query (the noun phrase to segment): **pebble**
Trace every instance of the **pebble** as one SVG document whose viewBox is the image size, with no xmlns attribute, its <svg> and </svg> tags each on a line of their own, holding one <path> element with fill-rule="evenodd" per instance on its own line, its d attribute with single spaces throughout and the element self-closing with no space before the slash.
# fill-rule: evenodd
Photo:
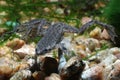
<svg viewBox="0 0 120 80">
<path fill-rule="evenodd" d="M 104 50 L 103 50 L 97 53 L 94 57 L 93 61 L 96 59 L 100 61 L 101 62 L 97 63 L 92 66 L 89 65 L 93 64 L 91 62 L 87 63 L 88 65 L 88 66 L 83 72 L 81 76 L 82 76 L 82 80 L 87 80 L 85 79 L 90 80 L 118 80 L 120 79 L 118 75 L 120 74 L 120 68 L 119 70 L 120 66 L 119 64 L 120 60 L 118 59 L 117 58 L 114 54 L 116 53 L 120 53 L 119 52 L 120 49 L 115 47 L 116 48 L 112 48 Z"/>
<path fill-rule="evenodd" d="M 30 80 L 32 74 L 30 70 L 21 70 L 17 72 L 9 79 L 12 80 Z"/>
<path fill-rule="evenodd" d="M 51 75 L 45 78 L 45 80 L 61 80 L 60 76 L 58 74 L 54 73 L 51 74 Z"/>
<path fill-rule="evenodd" d="M 45 74 L 49 76 L 51 73 L 58 73 L 58 64 L 57 60 L 51 57 L 45 57 L 41 62 L 40 70 L 44 72 L 45 72 Z"/>
<path fill-rule="evenodd" d="M 34 56 L 35 54 L 35 47 L 30 45 L 25 45 L 27 44 L 23 45 L 20 49 L 14 50 L 14 54 L 18 55 L 22 60 L 26 55 L 29 55 Z"/>
<path fill-rule="evenodd" d="M 102 35 L 101 30 L 99 27 L 96 27 L 95 29 L 90 32 L 90 37 L 98 39 L 102 38 L 101 37 L 101 33 Z"/>
<path fill-rule="evenodd" d="M 6 46 L 0 46 L 0 57 L 4 56 L 8 54 L 12 53 L 12 52 L 11 48 L 10 48 Z"/>
<path fill-rule="evenodd" d="M 109 38 L 106 31 L 104 29 L 103 32 L 100 28 L 96 27 L 95 29 L 90 32 L 90 34 L 89 38 L 87 37 L 79 36 L 75 36 L 75 38 L 67 37 L 64 38 L 61 43 L 62 44 L 65 46 L 68 51 L 72 51 L 76 54 L 73 56 L 69 57 L 68 61 L 64 59 L 66 59 L 66 57 L 60 62 L 64 61 L 66 61 L 62 64 L 61 71 L 58 71 L 58 66 L 59 68 L 60 61 L 58 60 L 58 56 L 55 58 L 54 59 L 52 54 L 48 54 L 43 56 L 38 56 L 38 65 L 35 66 L 35 58 L 34 60 L 35 52 L 35 46 L 29 45 L 31 44 L 26 44 L 23 40 L 16 38 L 11 41 L 8 41 L 4 47 L 0 47 L 0 80 L 2 80 L 6 78 L 7 76 L 8 80 L 62 80 L 60 79 L 65 80 L 119 80 L 120 70 L 120 64 L 119 66 L 120 60 L 120 48 L 114 47 L 110 47 L 101 51 L 95 51 L 103 46 L 100 46 L 105 43 L 106 44 L 110 42 L 105 42 L 102 40 L 108 40 Z M 83 59 L 89 56 L 94 53 L 96 53 L 89 58 L 84 60 L 83 62 L 82 57 Z M 90 20 L 90 18 L 86 18 L 86 20 L 83 24 Z M 31 67 L 37 67 L 40 69 L 33 68 Z M 103 34 L 104 36 L 104 37 L 102 36 Z M 53 51 L 49 52 L 52 53 L 52 52 Z"/>
<path fill-rule="evenodd" d="M 6 44 L 6 46 L 10 47 L 11 49 L 16 50 L 22 47 L 25 43 L 24 41 L 17 38 L 13 39 L 12 41 L 8 41 Z"/>
<path fill-rule="evenodd" d="M 103 29 L 102 33 L 101 34 L 101 38 L 103 39 L 110 40 L 110 37 L 106 29 Z"/>
<path fill-rule="evenodd" d="M 114 64 L 113 62 L 113 68 L 108 76 L 109 80 L 120 80 L 120 75 L 119 77 L 120 73 L 120 60 L 116 60 Z"/>
<path fill-rule="evenodd" d="M 35 80 L 45 80 L 46 74 L 44 72 L 40 71 L 37 71 L 32 74 L 32 75 Z"/>
<path fill-rule="evenodd" d="M 81 74 L 85 67 L 85 65 L 83 61 L 82 61 L 80 57 L 75 56 L 71 58 L 70 58 L 63 68 L 59 74 L 60 74 L 62 80 L 74 80 L 72 79 L 77 80 L 79 79 Z"/>
</svg>

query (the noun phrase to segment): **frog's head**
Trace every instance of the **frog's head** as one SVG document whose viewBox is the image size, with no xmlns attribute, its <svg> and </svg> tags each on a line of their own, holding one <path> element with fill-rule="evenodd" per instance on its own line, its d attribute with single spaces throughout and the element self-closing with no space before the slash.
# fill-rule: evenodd
<svg viewBox="0 0 120 80">
<path fill-rule="evenodd" d="M 45 48 L 41 46 L 39 47 L 38 45 L 35 50 L 37 56 L 38 55 L 43 55 L 50 51 L 50 49 Z"/>
</svg>

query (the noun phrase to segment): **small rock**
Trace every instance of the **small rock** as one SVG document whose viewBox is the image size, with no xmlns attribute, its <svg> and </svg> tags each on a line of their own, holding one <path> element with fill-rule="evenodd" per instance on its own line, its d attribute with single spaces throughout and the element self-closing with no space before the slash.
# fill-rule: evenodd
<svg viewBox="0 0 120 80">
<path fill-rule="evenodd" d="M 50 13 L 50 10 L 47 6 L 46 8 L 45 6 L 44 11 L 48 13 L 49 11 Z"/>
<path fill-rule="evenodd" d="M 22 47 L 25 43 L 24 41 L 17 38 L 13 39 L 12 41 L 8 41 L 6 44 L 6 46 L 7 46 L 13 49 L 14 50 L 16 50 Z"/>
<path fill-rule="evenodd" d="M 116 54 L 115 55 L 119 60 L 120 58 L 120 53 Z"/>
<path fill-rule="evenodd" d="M 79 57 L 75 56 L 76 57 L 73 57 L 69 60 L 68 61 L 59 74 L 60 74 L 62 80 L 78 80 L 79 79 L 82 72 L 85 67 L 85 65 L 81 59 Z"/>
<path fill-rule="evenodd" d="M 16 54 L 21 58 L 23 58 L 27 55 L 35 55 L 35 47 L 34 47 L 30 45 L 23 45 L 25 46 L 21 46 L 23 47 L 17 50 L 14 50 L 15 55 Z"/>
<path fill-rule="evenodd" d="M 107 49 L 102 51 L 99 52 L 99 54 L 98 52 L 96 56 L 99 61 L 100 59 L 100 62 L 106 66 L 111 65 L 109 64 L 115 63 L 113 62 L 117 60 L 117 57 L 113 55 L 113 51 L 112 53 L 111 49 Z"/>
<path fill-rule="evenodd" d="M 44 72 L 40 71 L 36 72 L 35 71 L 32 75 L 35 80 L 45 80 L 46 74 Z"/>
<path fill-rule="evenodd" d="M 113 65 L 113 69 L 110 73 L 108 77 L 109 79 L 106 80 L 120 80 L 120 60 L 117 60 Z"/>
<path fill-rule="evenodd" d="M 50 76 L 45 78 L 45 80 L 61 80 L 60 76 L 58 74 L 54 73 L 53 72 Z"/>
<path fill-rule="evenodd" d="M 41 71 L 45 72 L 45 74 L 49 76 L 51 73 L 58 73 L 58 63 L 56 59 L 49 57 L 45 57 L 41 62 L 41 66 L 40 67 Z"/>
<path fill-rule="evenodd" d="M 13 74 L 15 65 L 17 65 L 16 62 L 6 57 L 1 57 L 0 60 L 0 75 L 3 75 L 5 77 L 9 77 Z"/>
<path fill-rule="evenodd" d="M 112 48 L 110 50 L 113 54 L 114 55 L 119 59 L 120 59 L 120 48 L 116 47 Z"/>
<path fill-rule="evenodd" d="M 101 37 L 101 29 L 97 27 L 95 29 L 90 32 L 90 37 L 98 39 L 102 38 Z"/>
<path fill-rule="evenodd" d="M 64 14 L 64 10 L 60 8 L 57 8 L 56 13 L 59 14 Z"/>
<path fill-rule="evenodd" d="M 103 76 L 101 75 L 103 75 L 102 71 L 103 73 L 103 68 L 105 68 L 101 65 L 97 65 L 95 66 L 90 68 L 84 71 L 83 70 L 82 76 L 82 80 L 103 80 Z"/>
<path fill-rule="evenodd" d="M 86 53 L 86 51 L 80 49 L 78 50 L 77 51 L 77 55 L 81 57 L 82 58 L 83 58 L 87 57 L 89 53 Z"/>
<path fill-rule="evenodd" d="M 100 48 L 100 44 L 98 40 L 93 38 L 89 38 L 85 40 L 86 46 L 86 48 L 87 46 L 90 51 L 94 51 L 96 48 Z"/>
<path fill-rule="evenodd" d="M 84 72 L 83 70 L 82 76 L 82 80 L 119 80 L 119 76 L 115 75 L 116 74 L 120 75 L 119 74 L 120 70 L 119 69 L 120 66 L 119 65 L 120 60 L 119 62 L 116 62 L 117 58 L 114 54 L 114 53 L 118 53 L 119 52 L 119 48 L 112 48 L 104 50 L 97 52 L 98 53 L 94 56 L 91 57 L 94 57 L 94 61 L 95 59 L 99 61 L 99 63 L 90 63 L 89 62 L 88 67 Z M 92 66 L 90 65 L 93 64 Z M 115 78 L 116 77 L 118 78 Z"/>
<path fill-rule="evenodd" d="M 72 40 L 70 36 L 68 37 L 64 37 L 64 38 L 61 42 L 62 45 L 69 50 L 73 50 L 73 45 L 72 47 L 71 42 Z"/>
<path fill-rule="evenodd" d="M 100 42 L 96 39 L 92 38 L 87 38 L 87 39 L 79 37 L 77 38 L 76 39 L 76 43 L 74 47 L 75 48 L 75 52 L 83 58 L 88 56 L 95 50 L 101 47 L 101 46 Z"/>
<path fill-rule="evenodd" d="M 12 51 L 9 47 L 5 46 L 1 46 L 0 49 L 0 57 L 3 56 L 4 56 L 9 53 L 12 53 Z"/>
<path fill-rule="evenodd" d="M 112 64 L 107 66 L 106 66 L 103 71 L 103 80 L 110 80 L 108 79 L 109 77 L 108 76 L 112 70 Z"/>
<path fill-rule="evenodd" d="M 109 40 L 110 38 L 110 37 L 106 29 L 104 29 L 101 34 L 101 38 L 104 39 Z"/>
<path fill-rule="evenodd" d="M 0 75 L 5 76 L 3 77 L 8 77 L 9 78 L 10 77 L 18 71 L 21 70 L 26 69 L 30 69 L 31 65 L 32 67 L 32 62 L 30 62 L 30 58 L 28 61 L 23 60 L 25 61 L 19 61 L 19 63 L 16 59 L 16 61 L 11 58 L 5 57 L 0 57 Z M 14 57 L 14 56 L 13 55 L 13 57 Z"/>
<path fill-rule="evenodd" d="M 90 19 L 92 18 L 87 17 L 83 17 L 81 20 L 81 22 L 83 25 L 92 20 Z"/>
<path fill-rule="evenodd" d="M 35 64 L 35 61 L 34 56 L 27 55 L 27 57 L 26 55 L 24 59 L 22 59 L 22 62 L 27 62 L 25 63 L 29 64 L 30 68 L 31 67 Z"/>
<path fill-rule="evenodd" d="M 11 80 L 30 80 L 32 74 L 31 71 L 27 70 L 21 70 L 19 71 L 13 75 L 10 79 Z"/>
</svg>

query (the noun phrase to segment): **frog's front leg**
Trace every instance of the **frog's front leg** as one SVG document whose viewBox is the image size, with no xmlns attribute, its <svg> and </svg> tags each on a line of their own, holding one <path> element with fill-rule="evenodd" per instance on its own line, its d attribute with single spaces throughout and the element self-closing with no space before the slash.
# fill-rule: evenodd
<svg viewBox="0 0 120 80">
<path fill-rule="evenodd" d="M 49 23 L 44 19 L 34 19 L 36 20 L 32 20 L 23 24 L 19 25 L 16 31 L 18 33 L 22 34 L 22 39 L 27 40 L 28 40 L 28 39 L 33 37 L 34 39 L 34 37 L 44 35 L 46 30 L 48 29 L 44 28 L 45 25 Z"/>
<path fill-rule="evenodd" d="M 65 32 L 68 33 L 79 33 L 79 29 L 74 26 L 70 26 L 70 25 L 63 23 L 59 23 L 62 24 L 64 34 Z"/>
<path fill-rule="evenodd" d="M 29 31 L 25 34 L 27 35 L 31 34 L 29 33 L 34 34 L 35 33 L 34 37 L 36 35 L 37 36 L 44 35 L 45 34 L 45 30 L 47 30 L 43 27 L 47 24 L 47 21 L 44 19 L 39 19 L 41 20 L 36 20 L 28 22 L 31 23 L 27 25 L 27 30 Z"/>
</svg>

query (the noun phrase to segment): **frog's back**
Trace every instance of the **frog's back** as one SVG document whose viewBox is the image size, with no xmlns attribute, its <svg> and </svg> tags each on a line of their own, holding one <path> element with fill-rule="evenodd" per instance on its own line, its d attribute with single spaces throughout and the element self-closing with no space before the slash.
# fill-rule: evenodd
<svg viewBox="0 0 120 80">
<path fill-rule="evenodd" d="M 50 26 L 47 31 L 43 38 L 38 42 L 36 50 L 36 53 L 40 55 L 41 54 L 43 54 L 49 51 L 55 47 L 57 43 L 58 44 L 61 40 L 63 35 L 63 29 L 61 24 L 56 24 L 58 23 L 55 24 Z"/>
</svg>

